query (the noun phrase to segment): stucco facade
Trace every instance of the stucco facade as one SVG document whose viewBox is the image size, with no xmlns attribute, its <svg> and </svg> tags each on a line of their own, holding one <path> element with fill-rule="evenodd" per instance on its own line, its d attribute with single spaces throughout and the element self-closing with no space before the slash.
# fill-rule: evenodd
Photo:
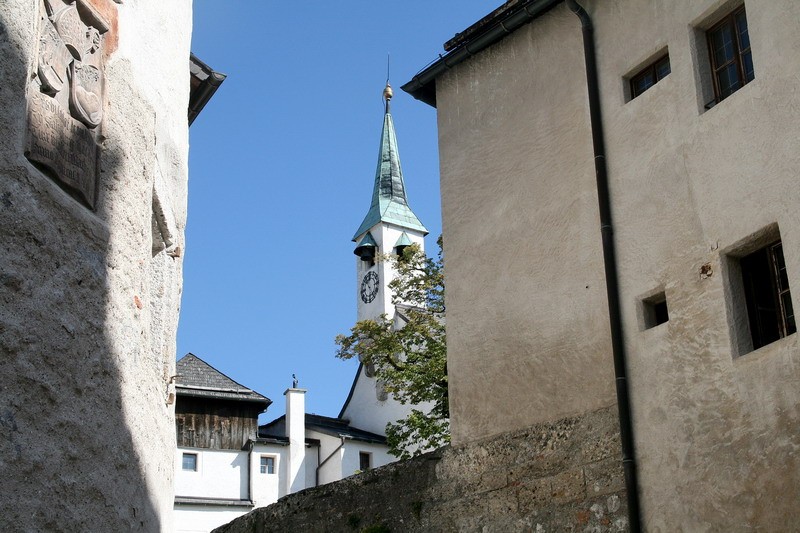
<svg viewBox="0 0 800 533">
<path fill-rule="evenodd" d="M 453 442 L 459 443 L 610 405 L 615 402 L 602 260 L 599 241 L 595 191 L 580 28 L 572 14 L 561 10 L 526 27 L 437 80 L 437 96 L 447 308 L 448 361 Z"/>
<path fill-rule="evenodd" d="M 800 103 L 796 81 L 800 66 L 798 55 L 800 4 L 791 0 L 589 1 L 582 2 L 594 24 L 622 314 L 644 526 L 647 531 L 789 530 L 800 521 L 798 435 L 800 416 L 800 348 L 794 332 L 753 351 L 742 287 L 741 259 L 759 247 L 782 240 L 789 288 L 800 290 L 800 194 L 796 189 L 800 156 Z M 453 443 L 461 443 L 616 404 L 592 145 L 580 21 L 560 2 L 555 7 L 436 78 L 448 307 L 448 359 Z M 744 4 L 755 78 L 714 106 L 706 31 Z M 672 72 L 632 100 L 629 77 L 668 52 Z M 654 295 L 667 299 L 668 320 L 651 328 L 645 315 Z"/>
<path fill-rule="evenodd" d="M 178 319 L 187 180 L 189 75 L 191 2 L 114 2 L 110 0 L 36 1 L 9 0 L 0 9 L 0 192 L 0 429 L 0 469 L 3 473 L 3 511 L 0 515 L 0 531 L 170 531 L 173 484 L 174 417 L 169 395 L 169 381 L 174 372 L 175 333 Z"/>
</svg>

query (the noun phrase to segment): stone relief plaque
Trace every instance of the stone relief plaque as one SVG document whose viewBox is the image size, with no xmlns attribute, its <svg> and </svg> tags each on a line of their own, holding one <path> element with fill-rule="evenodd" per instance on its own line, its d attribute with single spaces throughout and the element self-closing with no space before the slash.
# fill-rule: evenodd
<svg viewBox="0 0 800 533">
<path fill-rule="evenodd" d="M 103 44 L 109 25 L 86 0 L 40 0 L 39 52 L 27 91 L 27 130 L 25 156 L 90 207 L 94 209 L 97 186 L 100 126 L 103 118 Z"/>
</svg>

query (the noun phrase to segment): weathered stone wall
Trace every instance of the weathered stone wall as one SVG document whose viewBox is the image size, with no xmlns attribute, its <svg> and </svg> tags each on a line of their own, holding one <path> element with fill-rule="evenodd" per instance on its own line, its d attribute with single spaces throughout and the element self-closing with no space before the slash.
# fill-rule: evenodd
<svg viewBox="0 0 800 533">
<path fill-rule="evenodd" d="M 180 294 L 182 233 L 185 215 L 188 142 L 187 114 L 191 0 L 116 3 L 111 0 L 52 1 L 7 0 L 0 10 L 0 263 L 0 473 L 3 478 L 1 531 L 170 531 L 174 436 L 173 406 L 167 404 L 169 376 L 174 374 L 175 333 Z M 71 9 L 57 25 L 47 18 L 48 10 Z M 172 247 L 165 251 L 164 228 L 170 228 Z"/>
<path fill-rule="evenodd" d="M 587 531 L 628 531 L 626 500 L 620 458 L 618 424 L 615 409 L 605 409 L 577 417 L 572 417 L 456 447 L 447 447 L 406 462 L 396 463 L 333 483 L 287 496 L 269 507 L 258 509 L 218 529 L 215 533 L 260 533 L 293 531 L 316 532 L 444 532 Z"/>
</svg>

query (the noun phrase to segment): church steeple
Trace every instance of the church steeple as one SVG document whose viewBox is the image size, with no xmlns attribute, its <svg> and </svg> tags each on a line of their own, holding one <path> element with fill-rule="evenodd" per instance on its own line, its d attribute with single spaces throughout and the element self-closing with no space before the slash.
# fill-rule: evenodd
<svg viewBox="0 0 800 533">
<path fill-rule="evenodd" d="M 393 327 L 402 327 L 403 315 L 398 313 L 390 285 L 397 275 L 394 261 L 386 259 L 401 254 L 409 246 L 416 245 L 424 253 L 426 229 L 409 207 L 400 163 L 394 126 L 390 112 L 392 89 L 387 80 L 383 93 L 385 112 L 377 167 L 375 175 L 371 205 L 367 214 L 353 238 L 357 245 L 355 249 L 357 320 L 375 320 L 384 315 L 393 322 Z M 409 414 L 413 406 L 401 404 L 385 390 L 383 384 L 376 380 L 370 366 L 361 364 L 358 369 L 351 391 L 339 416 L 355 421 L 360 427 L 383 435 L 388 422 L 395 422 Z"/>
<path fill-rule="evenodd" d="M 385 104 L 385 113 L 378 159 L 371 204 L 368 212 L 352 239 L 354 241 L 378 223 L 383 222 L 404 228 L 414 230 L 426 235 L 428 231 L 413 212 L 408 205 L 394 126 L 390 110 L 390 101 L 393 95 L 391 87 L 388 81 L 383 93 Z"/>
</svg>

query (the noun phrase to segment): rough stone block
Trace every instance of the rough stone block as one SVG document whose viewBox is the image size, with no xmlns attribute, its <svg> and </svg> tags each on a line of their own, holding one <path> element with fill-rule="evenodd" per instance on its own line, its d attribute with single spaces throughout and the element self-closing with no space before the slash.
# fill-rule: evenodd
<svg viewBox="0 0 800 533">
<path fill-rule="evenodd" d="M 624 490 L 624 475 L 619 458 L 611 458 L 584 466 L 584 472 L 586 487 L 587 497 L 592 497 L 614 493 Z"/>
<path fill-rule="evenodd" d="M 576 501 L 583 499 L 585 494 L 585 482 L 582 468 L 577 468 L 556 475 L 550 478 L 552 499 L 555 503 L 560 504 Z"/>
<path fill-rule="evenodd" d="M 484 506 L 485 512 L 487 516 L 499 516 L 505 514 L 516 515 L 518 511 L 518 500 L 515 491 L 504 489 L 482 494 L 481 496 Z"/>
<path fill-rule="evenodd" d="M 546 478 L 544 479 L 532 479 L 520 482 L 516 490 L 518 501 L 518 507 L 523 514 L 527 514 L 551 504 L 552 500 L 552 486 L 550 480 Z"/>
</svg>

